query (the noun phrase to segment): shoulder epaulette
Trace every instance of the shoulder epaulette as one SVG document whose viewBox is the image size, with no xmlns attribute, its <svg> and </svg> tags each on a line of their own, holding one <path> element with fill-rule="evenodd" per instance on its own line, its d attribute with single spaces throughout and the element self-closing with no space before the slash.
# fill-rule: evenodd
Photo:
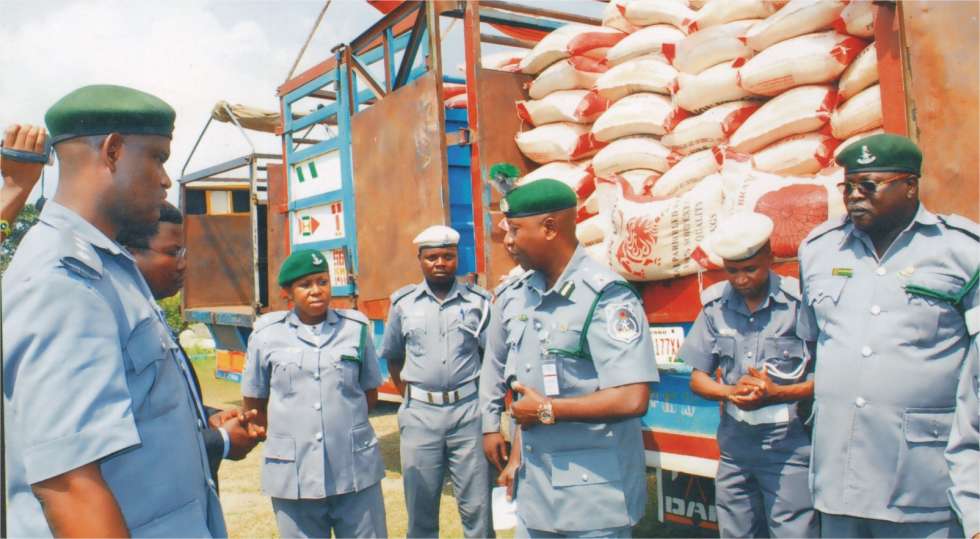
<svg viewBox="0 0 980 539">
<path fill-rule="evenodd" d="M 980 239 L 980 225 L 972 220 L 956 214 L 948 214 L 944 215 L 936 215 L 940 220 L 949 227 L 963 232 L 976 239 Z"/>
<path fill-rule="evenodd" d="M 723 282 L 716 283 L 702 290 L 700 297 L 702 305 L 703 306 L 718 300 L 723 296 L 728 281 L 721 281 Z"/>
<path fill-rule="evenodd" d="M 335 313 L 339 316 L 353 321 L 364 325 L 368 324 L 369 320 L 366 315 L 365 315 L 359 311 L 351 309 L 335 309 Z"/>
<path fill-rule="evenodd" d="M 781 276 L 780 281 L 780 289 L 786 294 L 798 301 L 801 299 L 800 281 L 793 277 L 785 276 Z"/>
<path fill-rule="evenodd" d="M 100 257 L 93 245 L 69 229 L 61 229 L 58 248 L 59 262 L 68 270 L 86 279 L 93 280 L 101 278 L 103 269 L 103 265 Z"/>
<path fill-rule="evenodd" d="M 581 278 L 596 294 L 600 293 L 608 287 L 615 284 L 625 285 L 629 286 L 628 282 L 620 276 L 610 271 L 589 271 Z"/>
<path fill-rule="evenodd" d="M 831 231 L 843 227 L 847 221 L 847 216 L 842 216 L 835 219 L 830 219 L 814 228 L 801 243 L 809 243 Z"/>
<path fill-rule="evenodd" d="M 490 300 L 492 296 L 488 291 L 481 287 L 477 285 L 468 283 L 465 287 L 472 292 L 482 297 L 487 300 Z"/>
<path fill-rule="evenodd" d="M 283 322 L 288 315 L 290 311 L 276 311 L 267 313 L 256 319 L 253 325 L 253 333 L 256 333 L 274 324 Z"/>
<path fill-rule="evenodd" d="M 416 290 L 417 286 L 416 284 L 409 284 L 395 291 L 390 297 L 390 303 L 392 307 L 399 301 L 407 296 Z"/>
</svg>

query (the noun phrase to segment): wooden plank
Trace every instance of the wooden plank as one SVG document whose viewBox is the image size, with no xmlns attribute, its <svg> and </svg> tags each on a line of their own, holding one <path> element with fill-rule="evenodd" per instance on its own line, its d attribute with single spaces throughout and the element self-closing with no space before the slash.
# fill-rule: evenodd
<svg viewBox="0 0 980 539">
<path fill-rule="evenodd" d="M 448 172 L 444 148 L 444 129 L 440 122 L 442 102 L 436 90 L 437 86 L 434 74 L 428 73 L 403 87 L 393 91 L 375 105 L 354 115 L 351 124 L 355 209 L 359 266 L 356 278 L 359 301 L 384 299 L 401 286 L 421 279 L 417 254 L 411 240 L 422 230 L 433 224 L 449 223 L 447 191 Z"/>
<path fill-rule="evenodd" d="M 277 280 L 278 273 L 282 263 L 289 255 L 289 218 L 287 208 L 288 203 L 285 170 L 283 165 L 278 163 L 269 163 L 267 170 L 268 200 L 267 209 L 267 256 L 268 276 L 267 280 L 268 292 L 268 310 L 281 310 L 288 309 L 288 303 L 282 295 Z"/>
<path fill-rule="evenodd" d="M 252 255 L 252 239 L 250 218 L 248 214 L 235 215 L 186 215 L 184 224 L 185 242 L 188 252 L 184 291 L 185 308 L 236 305 L 255 305 Z"/>
</svg>

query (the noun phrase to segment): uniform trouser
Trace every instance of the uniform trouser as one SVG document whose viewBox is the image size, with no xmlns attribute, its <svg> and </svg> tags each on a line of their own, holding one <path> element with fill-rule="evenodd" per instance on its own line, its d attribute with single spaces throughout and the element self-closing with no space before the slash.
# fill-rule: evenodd
<svg viewBox="0 0 980 539">
<path fill-rule="evenodd" d="M 456 403 L 442 406 L 407 398 L 399 410 L 400 451 L 408 518 L 407 537 L 437 537 L 439 533 L 439 513 L 440 499 L 447 469 L 457 501 L 465 537 L 493 537 L 490 496 L 491 483 L 490 468 L 482 449 L 482 424 L 477 394 Z"/>
<path fill-rule="evenodd" d="M 960 524 L 954 517 L 949 520 L 940 522 L 925 522 L 903 523 L 841 515 L 821 514 L 821 529 L 822 537 L 845 538 L 870 538 L 879 537 L 902 538 L 964 538 L 964 532 Z"/>
<path fill-rule="evenodd" d="M 387 537 L 385 510 L 380 481 L 361 491 L 332 496 L 322 499 L 305 499 L 295 500 L 272 497 L 272 504 L 278 526 L 280 537 L 286 538 L 303 537 L 331 537 L 331 531 L 336 538 L 356 537 L 360 538 Z"/>
<path fill-rule="evenodd" d="M 518 513 L 517 518 L 517 523 L 514 537 L 517 539 L 534 539 L 539 538 L 546 539 L 567 537 L 582 538 L 628 538 L 632 537 L 632 529 L 630 526 L 592 530 L 585 531 L 557 532 L 527 528 L 526 524 Z"/>
<path fill-rule="evenodd" d="M 814 509 L 808 482 L 810 442 L 798 421 L 778 426 L 747 426 L 724 416 L 719 432 L 720 443 L 723 447 L 715 482 L 720 537 L 762 537 L 815 538 L 820 534 L 818 513 Z"/>
</svg>

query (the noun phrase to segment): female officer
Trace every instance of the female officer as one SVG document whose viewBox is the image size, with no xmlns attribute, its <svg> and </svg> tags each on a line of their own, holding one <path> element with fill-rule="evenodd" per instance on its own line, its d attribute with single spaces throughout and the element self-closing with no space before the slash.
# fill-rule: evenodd
<svg viewBox="0 0 980 539">
<path fill-rule="evenodd" d="M 332 531 L 335 537 L 387 537 L 385 511 L 380 484 L 384 471 L 378 441 L 366 415 L 377 399 L 376 389 L 382 382 L 367 318 L 358 311 L 328 308 L 331 297 L 329 269 L 322 252 L 302 249 L 291 254 L 279 269 L 278 282 L 294 306 L 293 310 L 268 313 L 257 320 L 249 341 L 242 385 L 244 406 L 260 411 L 255 422 L 267 428 L 262 475 L 262 490 L 271 497 L 281 537 L 329 537 Z"/>
</svg>

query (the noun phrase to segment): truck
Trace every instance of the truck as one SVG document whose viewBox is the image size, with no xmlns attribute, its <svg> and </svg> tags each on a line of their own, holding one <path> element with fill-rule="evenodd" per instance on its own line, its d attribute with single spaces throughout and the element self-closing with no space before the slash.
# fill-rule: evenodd
<svg viewBox="0 0 980 539">
<path fill-rule="evenodd" d="M 275 270 L 293 248 L 322 250 L 330 266 L 334 307 L 360 309 L 372 322 L 375 339 L 382 337 L 391 292 L 420 278 L 410 240 L 420 230 L 436 222 L 450 225 L 461 233 L 459 275 L 491 289 L 513 266 L 502 245 L 500 194 L 489 187 L 489 168 L 497 162 L 511 162 L 527 173 L 535 167 L 517 149 L 513 137 L 523 128 L 513 106 L 526 96 L 527 75 L 482 66 L 483 44 L 529 49 L 549 31 L 570 23 L 599 25 L 599 20 L 579 14 L 496 0 L 369 2 L 386 14 L 349 43 L 340 44 L 323 61 L 279 86 L 281 155 L 251 154 L 186 175 L 179 180 L 189 262 L 183 298 L 184 318 L 208 326 L 218 348 L 218 376 L 237 379 L 252 322 L 264 312 L 288 308 L 275 283 Z M 875 3 L 874 45 L 877 53 L 884 131 L 912 136 L 925 154 L 921 199 L 933 211 L 978 219 L 977 104 L 977 3 L 879 1 Z M 725 277 L 718 270 L 668 280 L 634 283 L 640 292 L 654 341 L 661 381 L 651 385 L 650 407 L 643 421 L 647 466 L 657 490 L 659 520 L 717 531 L 712 481 L 720 454 L 714 435 L 719 422 L 719 404 L 696 397 L 688 388 L 691 369 L 673 357 L 700 310 L 700 291 Z M 465 77 L 454 77 L 445 70 L 440 21 L 452 18 L 462 22 Z M 465 84 L 465 108 L 447 108 L 446 88 Z M 382 399 L 399 400 L 383 361 Z M 798 264 L 786 260 L 775 267 L 779 274 L 798 276 Z"/>
</svg>

